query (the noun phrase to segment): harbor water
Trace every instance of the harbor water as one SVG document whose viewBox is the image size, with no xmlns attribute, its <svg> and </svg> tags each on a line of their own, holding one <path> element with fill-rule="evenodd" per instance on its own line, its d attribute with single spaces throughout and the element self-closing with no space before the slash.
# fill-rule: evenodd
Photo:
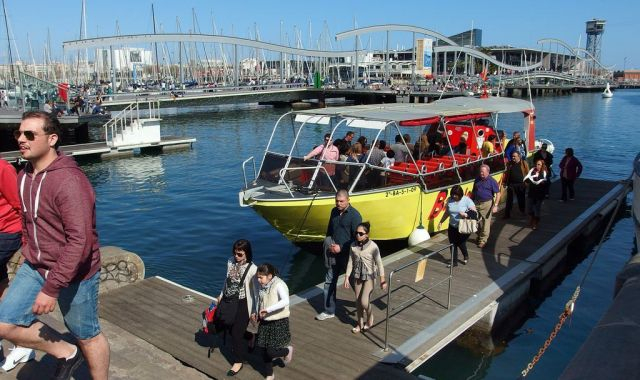
<svg viewBox="0 0 640 380">
<path fill-rule="evenodd" d="M 148 277 L 158 275 L 208 294 L 217 295 L 222 285 L 233 242 L 241 237 L 252 241 L 255 262 L 270 262 L 276 266 L 295 292 L 324 281 L 324 267 L 322 259 L 314 248 L 300 248 L 289 242 L 250 208 L 241 208 L 238 203 L 238 192 L 243 185 L 241 162 L 253 155 L 259 164 L 274 123 L 285 110 L 253 105 L 163 110 L 162 134 L 195 137 L 197 141 L 192 149 L 155 155 L 142 155 L 121 159 L 82 162 L 82 166 L 96 189 L 98 228 L 102 245 L 115 245 L 136 253 L 144 260 Z M 603 99 L 599 93 L 588 93 L 559 97 L 534 98 L 537 120 L 537 137 L 552 140 L 555 146 L 555 172 L 565 147 L 572 147 L 584 166 L 583 177 L 616 180 L 628 178 L 638 145 L 635 112 L 640 104 L 640 90 L 619 90 L 609 99 Z M 556 288 L 537 301 L 529 319 L 500 345 L 500 351 L 487 354 L 450 345 L 416 372 L 437 379 L 515 379 L 543 343 L 588 264 L 588 257 L 573 269 Z M 557 377 L 611 302 L 614 277 L 633 251 L 633 224 L 626 213 L 615 225 L 593 268 L 576 308 L 575 314 L 529 377 L 543 379 Z M 521 123 L 506 119 L 507 133 L 521 128 Z M 559 195 L 556 188 L 549 202 L 556 202 Z M 325 131 L 318 128 L 318 142 Z M 589 189 L 577 188 L 578 196 Z M 317 142 L 308 143 L 310 149 Z"/>
</svg>

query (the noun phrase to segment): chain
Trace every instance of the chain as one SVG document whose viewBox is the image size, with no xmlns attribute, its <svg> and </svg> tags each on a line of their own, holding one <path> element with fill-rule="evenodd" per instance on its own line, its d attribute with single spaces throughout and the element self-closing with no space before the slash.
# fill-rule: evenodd
<svg viewBox="0 0 640 380">
<path fill-rule="evenodd" d="M 566 304 L 563 313 L 559 316 L 559 320 L 555 327 L 544 344 L 539 350 L 532 360 L 521 373 L 521 378 L 526 377 L 536 364 L 554 339 L 568 317 L 573 313 L 575 304 L 580 293 L 581 287 L 585 282 L 588 275 L 603 244 L 605 238 L 608 232 L 611 229 L 613 222 L 618 214 L 619 209 L 623 203 L 618 197 L 616 200 L 616 206 L 602 235 L 588 267 L 570 299 Z M 632 175 L 627 180 L 622 182 L 625 186 L 625 196 L 631 185 L 631 179 Z"/>
<path fill-rule="evenodd" d="M 559 316 L 559 320 L 555 326 L 554 330 L 550 334 L 546 340 L 543 345 L 538 351 L 531 361 L 521 373 L 521 378 L 526 377 L 543 355 L 556 337 L 566 320 L 573 312 L 575 303 L 580 293 L 580 286 L 578 286 L 574 292 L 570 300 L 566 304 L 563 313 Z"/>
</svg>

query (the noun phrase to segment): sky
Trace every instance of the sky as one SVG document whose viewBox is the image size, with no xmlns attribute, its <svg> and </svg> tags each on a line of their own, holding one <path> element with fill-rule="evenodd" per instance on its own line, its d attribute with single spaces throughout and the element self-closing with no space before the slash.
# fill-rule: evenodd
<svg viewBox="0 0 640 380">
<path fill-rule="evenodd" d="M 122 34 L 140 34 L 153 32 L 151 5 L 154 5 L 157 28 L 169 33 L 176 33 L 178 22 L 183 33 L 193 29 L 194 10 L 201 33 L 212 33 L 214 22 L 220 34 L 246 38 L 254 35 L 256 28 L 262 41 L 279 43 L 283 34 L 292 41 L 298 30 L 305 48 L 309 45 L 309 26 L 314 45 L 323 29 L 331 35 L 358 27 L 386 24 L 402 24 L 422 27 L 449 36 L 475 27 L 483 30 L 483 46 L 508 45 L 517 47 L 540 48 L 536 41 L 543 38 L 557 38 L 572 46 L 584 48 L 586 43 L 585 22 L 594 18 L 606 20 L 605 32 L 602 38 L 601 62 L 617 70 L 640 68 L 640 52 L 638 40 L 640 33 L 640 1 L 634 0 L 599 1 L 595 0 L 481 1 L 458 0 L 454 1 L 325 0 L 312 2 L 293 0 L 258 1 L 250 0 L 222 1 L 204 0 L 86 0 L 87 38 L 116 35 L 116 23 Z M 19 53 L 13 52 L 14 61 L 18 55 L 23 60 L 41 62 L 49 30 L 54 59 L 62 59 L 62 42 L 80 39 L 82 0 L 77 0 L 5 0 L 11 33 L 12 45 L 17 47 Z M 390 37 L 392 47 L 411 47 L 411 33 L 394 32 Z M 0 63 L 8 62 L 7 35 L 3 21 L 0 32 Z M 370 43 L 377 49 L 383 49 L 385 36 L 383 32 L 362 38 L 366 47 Z M 353 50 L 353 39 L 337 42 L 332 38 L 334 50 Z"/>
</svg>

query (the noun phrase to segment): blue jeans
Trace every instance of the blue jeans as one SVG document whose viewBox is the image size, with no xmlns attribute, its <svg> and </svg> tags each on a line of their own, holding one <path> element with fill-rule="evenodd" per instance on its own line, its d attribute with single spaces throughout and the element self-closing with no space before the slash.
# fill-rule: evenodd
<svg viewBox="0 0 640 380">
<path fill-rule="evenodd" d="M 335 314 L 336 306 L 336 294 L 338 277 L 345 272 L 346 267 L 346 263 L 343 257 L 344 254 L 340 253 L 336 258 L 336 262 L 334 265 L 330 265 L 326 272 L 324 288 L 324 311 L 328 314 Z"/>
<path fill-rule="evenodd" d="M 98 317 L 98 296 L 100 273 L 99 271 L 89 279 L 70 283 L 68 287 L 61 289 L 58 299 L 58 303 L 64 319 L 65 325 L 72 334 L 78 339 L 85 340 L 96 336 L 101 332 Z M 45 280 L 31 264 L 25 261 L 10 284 L 0 305 L 0 322 L 8 324 L 29 327 L 37 320 L 37 316 L 32 311 L 32 306 L 37 296 L 43 287 Z"/>
<path fill-rule="evenodd" d="M 20 248 L 22 244 L 21 239 L 21 233 L 8 233 L 0 232 L 0 281 L 4 280 L 8 278 L 7 267 L 9 261 L 15 252 Z"/>
</svg>

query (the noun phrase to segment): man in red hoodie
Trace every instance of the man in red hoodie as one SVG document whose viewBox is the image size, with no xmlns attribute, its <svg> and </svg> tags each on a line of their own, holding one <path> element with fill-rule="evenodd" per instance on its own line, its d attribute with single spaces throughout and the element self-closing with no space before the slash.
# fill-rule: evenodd
<svg viewBox="0 0 640 380">
<path fill-rule="evenodd" d="M 57 151 L 61 134 L 59 122 L 43 112 L 25 112 L 19 129 L 15 133 L 22 157 L 29 162 L 18 177 L 23 223 L 23 255 L 25 260 L 0 304 L 0 337 L 8 339 L 18 345 L 45 351 L 59 360 L 54 379 L 68 379 L 86 358 L 92 379 L 107 379 L 109 363 L 109 345 L 105 336 L 101 333 L 97 311 L 100 265 L 100 253 L 96 228 L 95 195 L 91 184 L 73 159 Z M 58 332 L 38 320 L 38 316 L 52 312 L 55 308 L 58 303 L 68 329 L 77 339 L 78 346 L 63 341 Z"/>
<path fill-rule="evenodd" d="M 9 261 L 22 244 L 22 222 L 20 214 L 20 201 L 18 193 L 17 180 L 17 174 L 15 168 L 5 160 L 0 159 L 0 299 L 8 286 L 9 281 L 8 277 L 7 266 Z M 35 358 L 35 352 L 31 349 L 22 347 L 14 346 L 9 353 L 4 359 L 1 368 L 7 372 L 14 368 L 19 363 L 26 362 Z M 2 344 L 0 344 L 0 353 L 3 353 Z"/>
</svg>

